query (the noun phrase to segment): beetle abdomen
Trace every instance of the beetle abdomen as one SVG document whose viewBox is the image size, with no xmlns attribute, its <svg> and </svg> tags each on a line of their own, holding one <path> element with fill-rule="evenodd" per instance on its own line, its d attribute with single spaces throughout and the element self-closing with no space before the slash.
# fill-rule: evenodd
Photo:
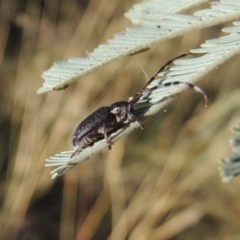
<svg viewBox="0 0 240 240">
<path fill-rule="evenodd" d="M 85 147 L 89 145 L 93 142 L 102 137 L 103 135 L 98 133 L 99 128 L 100 128 L 105 125 L 106 122 L 111 122 L 115 123 L 116 119 L 115 115 L 111 113 L 109 107 L 101 107 L 94 112 L 90 115 L 78 125 L 77 129 L 76 129 L 72 139 L 73 147 L 74 147 L 78 146 L 81 142 L 82 147 Z"/>
</svg>

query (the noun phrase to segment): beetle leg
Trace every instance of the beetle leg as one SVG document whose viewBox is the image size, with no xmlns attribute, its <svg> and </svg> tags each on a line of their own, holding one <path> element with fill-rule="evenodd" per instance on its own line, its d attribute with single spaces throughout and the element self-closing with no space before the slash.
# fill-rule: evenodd
<svg viewBox="0 0 240 240">
<path fill-rule="evenodd" d="M 138 120 L 135 121 L 139 124 L 139 126 L 143 131 L 144 128 L 142 123 Z"/>
<path fill-rule="evenodd" d="M 138 120 L 135 121 L 139 124 L 139 127 L 143 130 L 144 129 L 144 125 Z"/>
<path fill-rule="evenodd" d="M 108 146 L 108 148 L 110 151 L 112 147 L 111 146 L 111 142 L 109 137 L 107 133 L 107 129 L 104 127 L 103 127 L 99 129 L 98 132 L 103 134 L 105 139 Z"/>
<path fill-rule="evenodd" d="M 141 129 L 143 130 L 144 128 L 143 124 L 140 122 L 134 113 L 128 113 L 128 115 L 127 120 L 123 123 L 130 123 L 136 121 Z"/>
<path fill-rule="evenodd" d="M 82 147 L 82 145 L 77 145 L 79 146 L 76 146 L 74 150 L 75 150 L 73 153 L 70 157 L 70 158 L 74 157 L 77 153 L 79 153 Z"/>
<path fill-rule="evenodd" d="M 85 148 L 90 145 L 93 141 L 92 142 L 92 137 L 87 137 L 83 138 L 75 147 L 74 145 L 74 151 L 70 158 L 71 158 L 78 154 L 82 151 L 83 148 Z"/>
<path fill-rule="evenodd" d="M 111 150 L 112 146 L 111 148 L 111 143 L 110 139 L 107 134 L 105 127 L 103 131 L 103 132 L 106 142 L 108 146 L 108 149 Z"/>
</svg>

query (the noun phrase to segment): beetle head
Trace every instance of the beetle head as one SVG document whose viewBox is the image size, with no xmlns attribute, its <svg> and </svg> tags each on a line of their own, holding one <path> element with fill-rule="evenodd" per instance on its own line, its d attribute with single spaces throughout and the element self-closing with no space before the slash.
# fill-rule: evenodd
<svg viewBox="0 0 240 240">
<path fill-rule="evenodd" d="M 117 102 L 111 105 L 110 108 L 111 113 L 113 113 L 116 117 L 117 122 L 122 123 L 127 123 L 131 122 L 135 119 L 134 110 L 132 104 L 128 102 L 122 101 L 121 102 Z"/>
</svg>

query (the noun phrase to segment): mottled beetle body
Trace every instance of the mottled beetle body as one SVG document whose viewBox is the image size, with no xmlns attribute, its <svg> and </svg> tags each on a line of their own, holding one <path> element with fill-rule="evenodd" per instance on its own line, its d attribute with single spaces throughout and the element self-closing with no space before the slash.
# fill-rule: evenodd
<svg viewBox="0 0 240 240">
<path fill-rule="evenodd" d="M 191 88 L 197 92 L 201 93 L 205 99 L 205 106 L 208 100 L 206 94 L 197 86 L 191 83 L 181 81 L 169 82 L 154 86 L 150 88 L 147 88 L 151 82 L 155 79 L 157 75 L 161 72 L 176 59 L 181 58 L 190 54 L 183 54 L 169 61 L 163 66 L 159 70 L 153 77 L 151 77 L 142 90 L 135 95 L 131 100 L 127 101 L 123 101 L 114 103 L 110 106 L 107 106 L 99 108 L 80 123 L 74 133 L 72 141 L 73 143 L 74 152 L 71 157 L 72 157 L 81 151 L 81 149 L 85 148 L 93 144 L 98 140 L 102 138 L 105 138 L 108 148 L 111 149 L 111 142 L 109 136 L 110 133 L 115 131 L 124 125 L 130 123 L 134 121 L 138 122 L 140 127 L 143 129 L 143 125 L 139 122 L 135 114 L 133 105 L 139 101 L 139 100 L 144 94 L 154 90 L 161 87 L 166 87 L 174 85 L 184 85 L 189 88 Z"/>
<path fill-rule="evenodd" d="M 72 141 L 75 152 L 71 155 L 73 156 L 82 149 L 87 147 L 87 146 L 91 145 L 98 140 L 104 137 L 106 140 L 109 149 L 111 149 L 111 143 L 108 134 L 126 124 L 136 120 L 136 116 L 134 114 L 134 109 L 132 105 L 125 101 L 115 103 L 110 106 L 105 106 L 98 109 L 91 114 L 84 120 L 80 123 L 74 133 Z"/>
<path fill-rule="evenodd" d="M 115 115 L 110 112 L 110 108 L 108 107 L 101 107 L 94 112 L 90 115 L 82 122 L 79 124 L 73 136 L 73 141 L 72 139 L 74 149 L 78 148 L 81 144 L 81 148 L 83 148 L 89 145 L 95 141 L 96 140 L 102 137 L 101 130 L 108 128 L 108 129 L 113 128 L 110 126 L 115 126 L 117 123 L 115 116 Z M 108 133 L 107 129 L 105 133 Z"/>
</svg>

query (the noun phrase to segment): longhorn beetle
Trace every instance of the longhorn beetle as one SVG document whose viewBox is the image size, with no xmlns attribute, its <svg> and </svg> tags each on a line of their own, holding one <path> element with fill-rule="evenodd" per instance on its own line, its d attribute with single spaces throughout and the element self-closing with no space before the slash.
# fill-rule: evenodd
<svg viewBox="0 0 240 240">
<path fill-rule="evenodd" d="M 95 111 L 79 124 L 73 135 L 72 143 L 73 143 L 74 152 L 71 156 L 71 158 L 81 151 L 84 148 L 92 144 L 101 138 L 105 138 L 108 147 L 111 151 L 111 142 L 109 136 L 110 133 L 122 126 L 126 124 L 130 123 L 134 121 L 138 122 L 140 128 L 143 129 L 143 125 L 137 118 L 135 114 L 133 105 L 136 104 L 143 95 L 156 89 L 170 86 L 175 85 L 183 85 L 196 91 L 202 94 L 205 100 L 205 107 L 207 104 L 208 100 L 207 96 L 203 90 L 199 87 L 194 84 L 183 81 L 179 81 L 169 82 L 149 88 L 147 88 L 152 81 L 155 80 L 158 74 L 163 71 L 175 60 L 186 56 L 191 54 L 183 54 L 169 61 L 163 66 L 161 67 L 155 75 L 151 77 L 142 89 L 128 101 L 122 101 L 114 103 L 109 106 L 105 106 L 101 107 Z"/>
</svg>

